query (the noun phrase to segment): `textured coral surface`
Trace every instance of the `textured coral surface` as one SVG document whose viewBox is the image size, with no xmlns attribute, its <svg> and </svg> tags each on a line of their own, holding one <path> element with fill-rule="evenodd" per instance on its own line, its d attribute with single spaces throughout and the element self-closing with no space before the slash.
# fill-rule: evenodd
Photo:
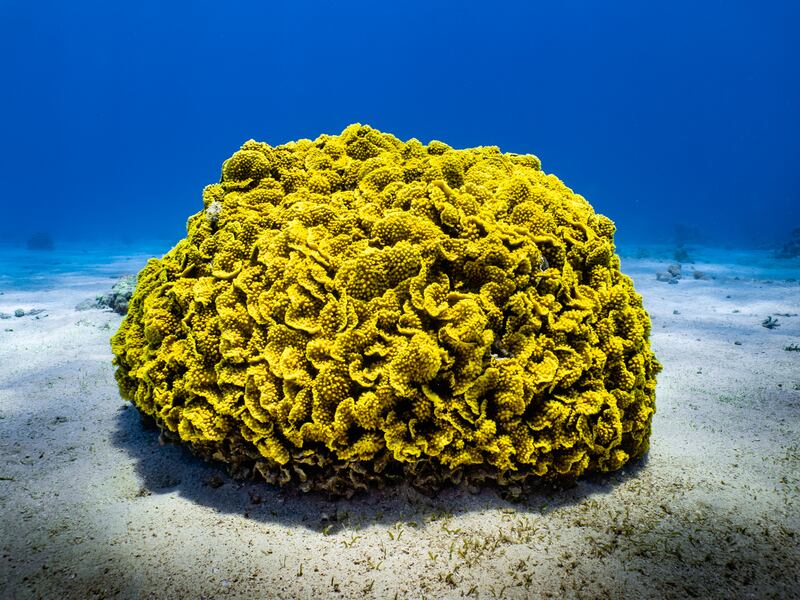
<svg viewBox="0 0 800 600">
<path fill-rule="evenodd" d="M 221 181 L 204 189 L 204 209 L 188 220 L 188 235 L 161 259 L 152 259 L 140 274 L 129 312 L 112 341 L 120 391 L 169 435 L 187 442 L 199 454 L 224 460 L 242 474 L 254 468 L 270 481 L 347 494 L 372 482 L 401 478 L 431 488 L 445 481 L 492 479 L 504 485 L 534 476 L 572 478 L 587 470 L 612 471 L 647 451 L 655 398 L 655 377 L 660 368 L 649 346 L 650 320 L 629 278 L 621 273 L 613 243 L 614 225 L 554 176 L 543 173 L 536 156 L 501 153 L 495 146 L 455 150 L 441 142 L 404 141 L 366 126 L 352 125 L 337 135 L 273 146 L 251 140 L 223 164 Z"/>
</svg>

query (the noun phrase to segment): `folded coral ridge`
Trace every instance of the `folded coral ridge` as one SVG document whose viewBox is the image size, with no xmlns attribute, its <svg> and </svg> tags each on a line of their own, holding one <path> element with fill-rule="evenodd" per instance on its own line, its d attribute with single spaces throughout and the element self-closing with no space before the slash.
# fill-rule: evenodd
<svg viewBox="0 0 800 600">
<path fill-rule="evenodd" d="M 648 450 L 659 365 L 649 346 L 650 320 L 629 278 L 621 273 L 613 242 L 614 224 L 552 175 L 545 174 L 535 156 L 503 153 L 496 146 L 456 150 L 441 142 L 406 141 L 356 123 L 341 133 L 274 147 L 250 140 L 223 164 L 220 182 L 204 188 L 204 209 L 187 220 L 187 237 L 160 259 L 152 259 L 140 273 L 128 314 L 111 340 L 120 392 L 169 436 L 185 442 L 198 454 L 228 462 L 235 474 L 259 473 L 269 481 L 345 495 L 378 482 L 403 479 L 432 490 L 445 482 L 492 480 L 502 485 L 543 477 L 571 479 L 586 471 L 613 471 Z"/>
</svg>

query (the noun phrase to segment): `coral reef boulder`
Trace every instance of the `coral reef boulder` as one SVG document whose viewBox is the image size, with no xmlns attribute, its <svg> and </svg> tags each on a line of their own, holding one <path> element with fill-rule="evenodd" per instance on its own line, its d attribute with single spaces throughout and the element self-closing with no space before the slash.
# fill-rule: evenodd
<svg viewBox="0 0 800 600">
<path fill-rule="evenodd" d="M 124 316 L 128 310 L 128 304 L 135 288 L 136 282 L 136 275 L 124 275 L 113 286 L 110 293 L 96 296 L 94 299 L 88 299 L 81 302 L 75 306 L 75 310 L 82 311 L 92 309 L 103 309 L 108 308 Z"/>
<path fill-rule="evenodd" d="M 788 259 L 800 257 L 800 227 L 799 227 L 792 230 L 790 239 L 783 244 L 780 249 L 776 250 L 775 255 L 776 258 Z"/>
<path fill-rule="evenodd" d="M 450 482 L 491 480 L 503 485 L 538 477 L 573 478 L 586 471 L 613 471 L 648 450 L 659 365 L 649 346 L 650 320 L 630 279 L 621 272 L 613 241 L 615 225 L 552 175 L 545 174 L 535 156 L 503 153 L 496 146 L 456 150 L 441 142 L 405 141 L 357 123 L 336 134 L 274 147 L 251 140 L 223 164 L 221 181 L 204 188 L 204 209 L 188 219 L 188 235 L 161 259 L 152 259 L 140 273 L 127 315 L 111 341 L 120 391 L 169 436 L 189 444 L 195 453 L 227 462 L 235 474 L 259 473 L 272 483 L 295 482 L 301 489 L 346 494 L 373 484 L 403 479 L 430 491 Z"/>
</svg>

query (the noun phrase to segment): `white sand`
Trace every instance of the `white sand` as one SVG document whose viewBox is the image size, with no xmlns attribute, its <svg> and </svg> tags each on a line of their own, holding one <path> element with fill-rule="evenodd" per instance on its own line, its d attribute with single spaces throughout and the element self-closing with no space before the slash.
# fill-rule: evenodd
<svg viewBox="0 0 800 600">
<path fill-rule="evenodd" d="M 665 370 L 660 374 L 651 453 L 646 459 L 613 476 L 587 478 L 571 490 L 542 492 L 514 505 L 487 491 L 474 495 L 451 489 L 433 500 L 403 489 L 336 501 L 288 494 L 261 484 L 232 482 L 218 466 L 202 463 L 177 446 L 159 446 L 157 432 L 142 430 L 135 410 L 120 399 L 113 376 L 108 340 L 122 318 L 110 312 L 72 310 L 78 301 L 111 288 L 108 276 L 61 276 L 56 290 L 16 291 L 3 281 L 0 312 L 44 307 L 46 314 L 0 320 L 0 593 L 2 598 L 440 598 L 800 598 L 800 353 L 783 349 L 800 341 L 800 316 L 778 316 L 780 327 L 770 330 L 760 325 L 768 315 L 800 313 L 800 284 L 800 265 L 743 252 L 695 267 L 717 275 L 712 281 L 684 278 L 677 286 L 655 281 L 655 273 L 668 265 L 668 259 L 623 259 L 624 270 L 633 276 L 653 319 L 653 346 Z M 209 485 L 219 473 L 222 486 Z"/>
</svg>

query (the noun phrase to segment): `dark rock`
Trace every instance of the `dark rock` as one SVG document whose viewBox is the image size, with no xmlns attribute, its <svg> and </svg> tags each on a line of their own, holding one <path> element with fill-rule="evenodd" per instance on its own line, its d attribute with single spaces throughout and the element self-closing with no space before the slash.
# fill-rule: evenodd
<svg viewBox="0 0 800 600">
<path fill-rule="evenodd" d="M 800 228 L 795 228 L 791 233 L 790 239 L 782 245 L 780 249 L 775 252 L 775 257 L 784 259 L 800 257 Z"/>
<path fill-rule="evenodd" d="M 28 249 L 40 251 L 48 251 L 53 250 L 54 246 L 53 240 L 51 235 L 45 232 L 38 232 L 31 235 L 28 239 L 26 244 Z"/>
<path fill-rule="evenodd" d="M 21 317 L 25 316 L 26 312 L 22 309 L 16 309 L 14 312 L 14 316 L 17 317 Z"/>
<path fill-rule="evenodd" d="M 658 281 L 666 282 L 672 284 L 677 284 L 679 279 L 682 277 L 681 268 L 681 264 L 672 264 L 667 267 L 667 272 L 657 272 L 656 277 Z"/>
<path fill-rule="evenodd" d="M 123 315 L 127 313 L 128 307 L 128 303 L 133 293 L 136 283 L 136 275 L 126 275 L 119 279 L 114 285 L 110 293 L 97 297 L 97 305 L 101 308 L 110 308 L 116 312 Z"/>
<path fill-rule="evenodd" d="M 90 299 L 86 299 L 75 306 L 75 310 L 80 311 L 88 310 L 97 308 L 102 309 L 109 308 L 122 315 L 127 314 L 129 301 L 135 288 L 136 282 L 136 275 L 126 275 L 119 279 L 112 288 L 110 293 L 98 296 L 94 300 Z"/>
<path fill-rule="evenodd" d="M 219 474 L 213 474 L 204 481 L 205 484 L 213 489 L 217 489 L 222 486 L 225 482 Z"/>
<path fill-rule="evenodd" d="M 693 262 L 688 252 L 685 248 L 681 246 L 675 249 L 673 253 L 673 257 L 676 261 L 683 262 Z"/>
</svg>

